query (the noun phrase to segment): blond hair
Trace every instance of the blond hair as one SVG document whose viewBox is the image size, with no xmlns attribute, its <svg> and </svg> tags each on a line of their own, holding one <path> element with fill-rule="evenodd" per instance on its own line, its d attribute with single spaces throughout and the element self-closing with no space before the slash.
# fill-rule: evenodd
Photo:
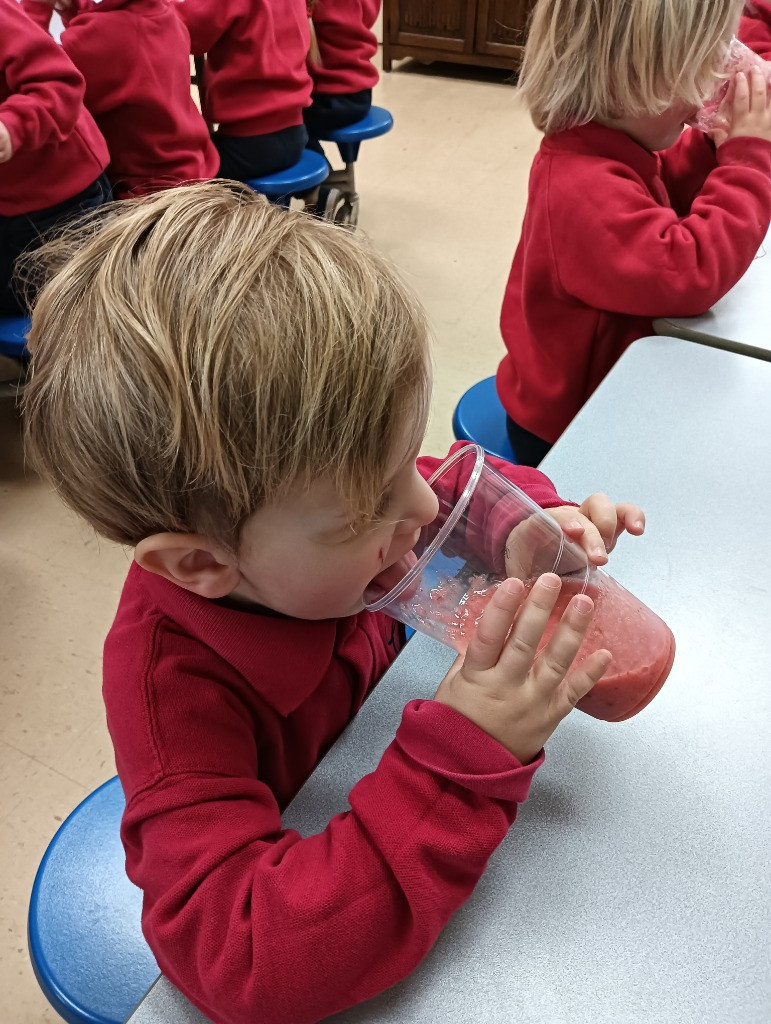
<svg viewBox="0 0 771 1024">
<path fill-rule="evenodd" d="M 104 536 L 131 545 L 156 532 L 197 532 L 236 550 L 240 525 L 254 510 L 280 497 L 294 483 L 329 477 L 350 505 L 352 520 L 372 518 L 395 445 L 412 423 L 418 441 L 430 392 L 428 331 L 423 312 L 387 261 L 354 235 L 304 214 L 283 211 L 236 183 L 214 182 L 171 190 L 113 206 L 102 219 L 41 248 L 32 258 L 49 276 L 33 310 L 31 331 L 32 371 L 24 398 L 27 450 L 33 465 L 51 481 L 65 502 Z"/>
<path fill-rule="evenodd" d="M 699 108 L 712 93 L 742 11 L 742 0 L 539 0 L 533 12 L 519 80 L 520 92 L 537 127 L 548 134 L 589 122 L 632 116 L 657 116 L 678 103 Z"/>
</svg>

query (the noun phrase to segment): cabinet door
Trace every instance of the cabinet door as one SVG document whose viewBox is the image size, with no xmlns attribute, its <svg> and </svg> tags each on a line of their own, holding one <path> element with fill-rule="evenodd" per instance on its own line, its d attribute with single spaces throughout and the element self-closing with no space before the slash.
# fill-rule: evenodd
<svg viewBox="0 0 771 1024">
<path fill-rule="evenodd" d="M 387 5 L 391 9 L 388 21 L 390 42 L 401 47 L 427 48 L 460 53 L 472 53 L 474 48 L 476 0 L 391 0 Z"/>
<path fill-rule="evenodd" d="M 526 40 L 528 18 L 536 0 L 478 0 L 478 10 L 475 51 L 482 54 L 517 57 Z"/>
</svg>

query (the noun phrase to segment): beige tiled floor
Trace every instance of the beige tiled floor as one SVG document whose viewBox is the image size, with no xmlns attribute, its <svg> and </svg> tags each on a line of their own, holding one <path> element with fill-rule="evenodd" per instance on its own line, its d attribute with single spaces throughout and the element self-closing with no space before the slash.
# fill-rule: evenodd
<svg viewBox="0 0 771 1024">
<path fill-rule="evenodd" d="M 103 719 L 99 680 L 101 643 L 112 617 L 130 556 L 110 543 L 98 541 L 71 518 L 45 486 L 24 471 L 18 420 L 10 401 L 0 404 L 0 836 L 0 1023 L 33 1024 L 58 1020 L 39 992 L 28 963 L 25 932 L 27 902 L 36 867 L 59 821 L 92 789 L 115 772 Z M 443 455 L 451 441 L 451 414 L 464 388 L 494 371 L 502 352 L 497 327 L 499 306 L 524 207 L 528 170 L 538 139 L 503 72 L 466 72 L 443 65 L 428 68 L 406 63 L 382 80 L 375 100 L 393 111 L 397 125 L 391 135 L 364 145 L 358 167 L 362 229 L 395 260 L 427 306 L 436 333 L 436 378 L 433 414 L 424 450 Z"/>
</svg>

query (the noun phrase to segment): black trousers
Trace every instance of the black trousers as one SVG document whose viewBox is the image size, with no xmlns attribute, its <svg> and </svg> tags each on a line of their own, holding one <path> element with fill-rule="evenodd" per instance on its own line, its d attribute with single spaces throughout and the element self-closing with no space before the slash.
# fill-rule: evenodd
<svg viewBox="0 0 771 1024">
<path fill-rule="evenodd" d="M 313 92 L 311 105 L 304 112 L 304 119 L 309 138 L 308 147 L 322 153 L 324 152 L 318 139 L 329 131 L 350 125 L 362 119 L 369 111 L 372 101 L 372 89 L 346 94 L 329 94 Z"/>
<path fill-rule="evenodd" d="M 20 293 L 13 284 L 14 263 L 24 251 L 31 251 L 39 247 L 49 234 L 53 234 L 80 214 L 99 207 L 112 198 L 109 180 L 102 174 L 98 179 L 80 193 L 65 201 L 50 207 L 11 217 L 0 217 L 0 316 L 15 316 L 24 314 L 26 310 Z"/>
<path fill-rule="evenodd" d="M 212 140 L 220 155 L 219 177 L 233 179 L 243 182 L 287 169 L 299 161 L 309 136 L 304 125 L 297 125 L 275 132 L 252 136 L 230 136 L 215 132 L 212 136 Z"/>
<path fill-rule="evenodd" d="M 552 444 L 531 433 L 514 421 L 507 415 L 506 427 L 509 440 L 518 462 L 522 465 L 537 467 L 551 448 Z"/>
</svg>

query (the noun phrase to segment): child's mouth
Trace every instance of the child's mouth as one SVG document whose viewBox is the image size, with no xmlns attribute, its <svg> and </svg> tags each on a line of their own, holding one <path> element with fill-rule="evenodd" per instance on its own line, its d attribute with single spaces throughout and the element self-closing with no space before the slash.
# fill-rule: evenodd
<svg viewBox="0 0 771 1024">
<path fill-rule="evenodd" d="M 415 565 L 418 559 L 414 551 L 410 550 L 393 564 L 384 570 L 371 580 L 364 593 L 365 604 L 370 604 L 378 600 L 393 589 Z"/>
</svg>

